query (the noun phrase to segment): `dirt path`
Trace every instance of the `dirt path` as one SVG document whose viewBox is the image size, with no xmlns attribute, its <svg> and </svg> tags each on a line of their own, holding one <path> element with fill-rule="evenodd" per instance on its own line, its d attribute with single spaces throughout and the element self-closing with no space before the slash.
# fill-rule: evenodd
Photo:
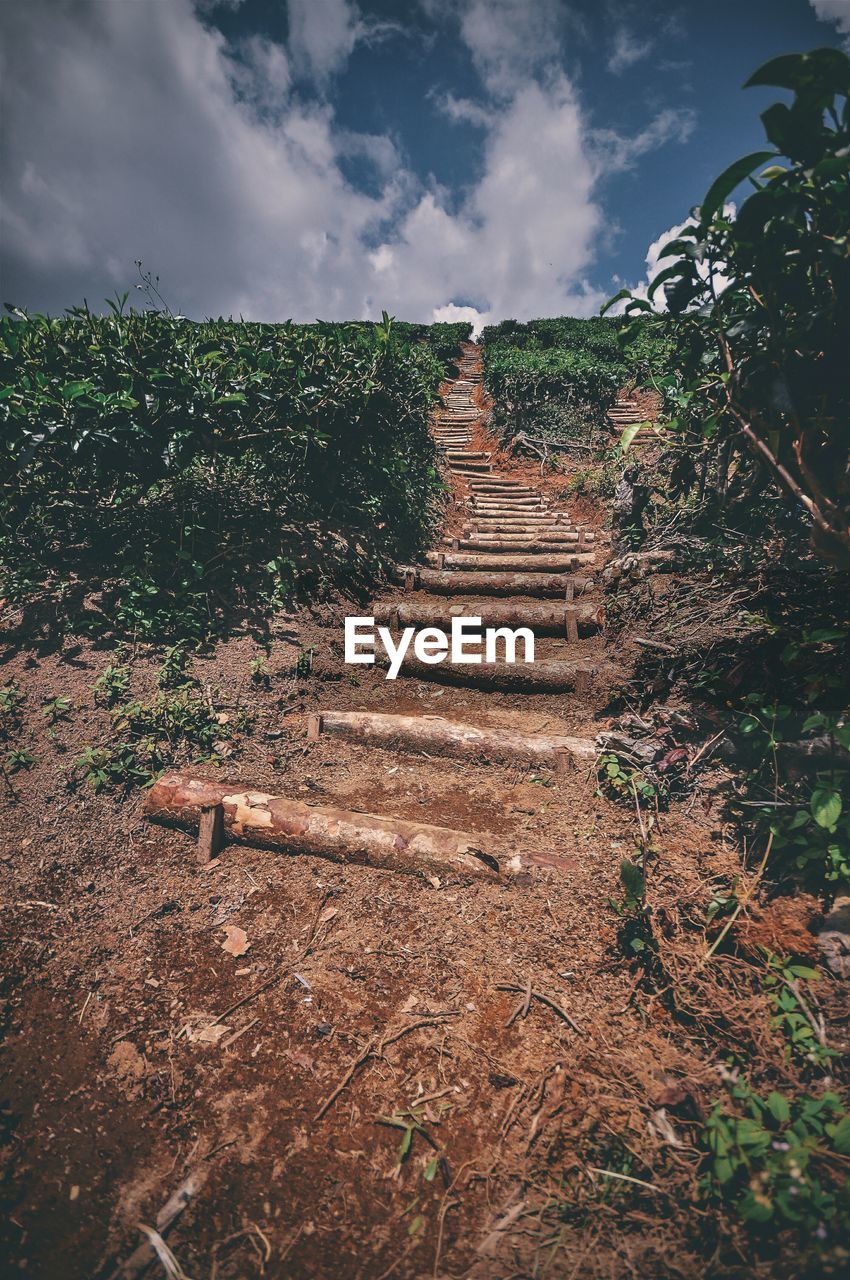
<svg viewBox="0 0 850 1280">
<path fill-rule="evenodd" d="M 448 718 L 486 729 L 594 740 L 612 687 L 625 676 L 621 653 L 609 653 L 593 616 L 607 539 L 550 498 L 534 467 L 500 458 L 482 426 L 479 352 L 471 345 L 434 425 L 454 490 L 446 541 L 380 603 L 432 619 L 453 605 L 484 601 L 516 617 L 551 606 L 537 639 L 537 660 L 557 665 L 562 685 L 544 693 L 508 680 L 473 684 L 439 666 L 388 682 L 381 670 L 343 666 L 340 617 L 296 628 L 285 660 L 307 644 L 317 651 L 311 680 L 274 682 L 268 699 L 255 695 L 262 731 L 244 745 L 234 776 L 293 798 L 490 834 L 527 853 L 527 871 L 493 882 L 460 876 L 419 878 L 232 845 L 209 867 L 196 867 L 189 837 L 146 824 L 139 804 L 62 793 L 60 761 L 39 771 L 8 819 L 3 866 L 7 964 L 4 1087 L 7 1252 L 14 1274 L 69 1279 L 108 1275 L 146 1239 L 141 1231 L 192 1174 L 197 1191 L 164 1235 L 187 1276 L 211 1278 L 449 1276 L 691 1274 L 686 1243 L 671 1263 L 669 1241 L 690 1239 L 693 1215 L 654 1190 L 644 1171 L 665 1151 L 665 1138 L 647 1127 L 645 1108 L 677 1079 L 709 1086 L 711 1068 L 673 1037 L 662 1005 L 634 1008 L 635 978 L 617 943 L 618 868 L 634 845 L 634 815 L 597 795 L 594 771 L 581 759 L 560 773 L 518 760 L 452 757 L 379 746 L 325 730 L 309 742 L 308 717 L 350 711 Z M 663 874 L 683 886 L 703 856 L 718 870 L 734 860 L 706 807 L 672 818 Z M 243 678 L 252 646 L 246 641 L 207 661 L 203 679 L 226 684 Z M 25 656 L 9 663 L 37 696 L 55 688 L 64 668 L 47 655 L 27 668 Z M 618 1236 L 619 1189 L 646 1226 Z M 245 930 L 243 954 L 222 949 L 228 927 Z M 78 657 L 89 685 L 99 659 L 87 651 Z M 81 741 L 97 722 L 93 709 L 74 728 Z"/>
</svg>

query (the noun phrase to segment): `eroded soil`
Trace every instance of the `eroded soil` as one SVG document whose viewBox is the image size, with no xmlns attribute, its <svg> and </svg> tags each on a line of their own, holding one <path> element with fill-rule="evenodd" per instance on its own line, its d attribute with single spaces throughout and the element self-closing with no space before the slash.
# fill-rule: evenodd
<svg viewBox="0 0 850 1280">
<path fill-rule="evenodd" d="M 269 658 L 270 688 L 252 683 L 249 663 L 263 652 L 250 636 L 235 637 L 194 662 L 194 674 L 252 720 L 221 773 L 292 797 L 511 837 L 554 861 L 499 885 L 457 877 L 419 878 L 230 844 L 208 867 L 196 864 L 192 837 L 146 823 L 139 790 L 123 798 L 68 783 L 81 746 L 107 740 L 111 721 L 91 693 L 110 653 L 87 642 L 55 648 L 48 635 L 4 652 L 3 682 L 15 678 L 28 695 L 24 735 L 37 764 L 12 778 L 2 824 L 4 1027 L 2 1103 L 6 1273 L 65 1280 L 107 1276 L 136 1250 L 169 1198 L 194 1171 L 199 1189 L 165 1235 L 182 1272 L 196 1278 L 319 1277 L 695 1276 L 707 1273 L 708 1211 L 692 1207 L 697 1165 L 686 1145 L 719 1080 L 710 1035 L 687 1033 L 665 999 L 644 992 L 619 940 L 620 860 L 636 848 L 635 810 L 599 795 L 594 770 L 562 774 L 381 751 L 334 739 L 305 740 L 307 713 L 327 707 L 444 715 L 480 724 L 593 737 L 611 722 L 611 697 L 626 688 L 636 651 L 603 637 L 578 642 L 602 673 L 590 694 L 528 695 L 398 679 L 342 663 L 342 619 L 351 607 L 343 601 L 278 619 Z M 734 876 L 741 856 L 710 772 L 658 819 L 652 894 L 667 910 L 686 965 L 705 946 L 702 928 L 688 923 L 713 876 Z M 751 1273 L 732 1229 L 712 1259 L 712 1275 Z M 44 698 L 70 697 L 73 714 L 50 739 L 36 711 Z M 139 654 L 133 686 L 151 691 L 157 662 Z M 540 487 L 539 468 L 499 458 L 500 468 Z M 552 638 L 538 643 L 538 656 L 571 657 L 577 647 Z M 763 1274 L 798 1275 L 795 1258 L 776 1256 Z M 232 925 L 247 935 L 242 955 L 222 949 Z M 573 515 L 600 531 L 605 512 L 584 506 Z M 782 926 L 806 946 L 805 911 Z M 298 655 L 313 648 L 312 673 L 293 674 Z"/>
</svg>

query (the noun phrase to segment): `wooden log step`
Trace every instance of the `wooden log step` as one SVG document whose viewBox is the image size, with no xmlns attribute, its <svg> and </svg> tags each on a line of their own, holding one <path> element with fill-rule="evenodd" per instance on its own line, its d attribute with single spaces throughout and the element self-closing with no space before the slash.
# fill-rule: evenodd
<svg viewBox="0 0 850 1280">
<path fill-rule="evenodd" d="M 593 635 L 604 627 L 605 609 L 599 602 L 582 601 L 566 604 L 538 604 L 525 601 L 466 601 L 457 604 L 412 597 L 395 602 L 372 604 L 371 611 L 376 623 L 398 630 L 408 627 L 434 626 L 450 632 L 454 617 L 481 617 L 482 627 L 527 627 L 536 634 L 562 636 Z"/>
<path fill-rule="evenodd" d="M 590 688 L 596 673 L 595 667 L 586 660 L 564 661 L 544 661 L 529 663 L 500 663 L 458 664 L 445 661 L 438 664 L 424 663 L 408 652 L 401 665 L 402 675 L 444 683 L 510 691 L 545 692 L 571 692 L 586 693 Z"/>
<path fill-rule="evenodd" d="M 556 521 L 545 519 L 528 519 L 524 520 L 504 518 L 499 520 L 479 519 L 472 517 L 464 528 L 463 535 L 477 537 L 479 533 L 522 533 L 528 536 L 536 537 L 539 532 L 547 532 L 557 530 L 562 527 L 558 525 Z"/>
<path fill-rule="evenodd" d="M 541 556 L 557 553 L 562 550 L 579 550 L 581 545 L 576 535 L 570 535 L 559 542 L 546 542 L 529 537 L 514 541 L 507 538 L 478 538 L 446 539 L 446 545 L 453 551 L 481 552 L 496 555 L 509 555 L 513 554 Z"/>
<path fill-rule="evenodd" d="M 563 543 L 585 542 L 589 545 L 595 545 L 597 539 L 594 532 L 572 527 L 558 525 L 548 530 L 542 528 L 530 537 L 533 541 L 549 544 L 550 548 Z M 521 532 L 504 531 L 502 532 L 481 532 L 475 536 L 485 544 L 512 544 L 519 545 L 529 540 L 529 536 Z"/>
<path fill-rule="evenodd" d="M 477 473 L 485 473 L 490 470 L 490 463 L 486 463 L 474 462 L 470 463 L 454 461 L 449 461 L 449 470 L 462 474 Z"/>
<path fill-rule="evenodd" d="M 562 735 L 524 735 L 500 728 L 479 727 L 434 716 L 411 716 L 364 712 L 330 711 L 310 715 L 308 719 L 308 739 L 317 740 L 321 734 L 328 734 L 390 750 L 402 749 L 456 759 L 492 761 L 512 765 L 520 764 L 548 768 L 560 773 L 582 766 L 589 766 L 599 753 L 593 740 Z"/>
<path fill-rule="evenodd" d="M 474 541 L 477 545 L 476 549 L 513 551 L 521 554 L 526 546 L 530 546 L 536 551 L 556 553 L 565 548 L 580 550 L 587 548 L 596 548 L 593 538 L 589 541 L 578 532 L 568 531 L 561 535 L 551 535 L 545 530 L 545 536 L 540 536 L 534 533 L 527 534 L 503 533 L 479 533 L 457 541 Z M 470 548 L 453 547 L 454 550 L 466 550 Z"/>
<path fill-rule="evenodd" d="M 530 499 L 518 499 L 514 501 L 507 499 L 501 499 L 497 501 L 488 502 L 471 498 L 468 504 L 468 509 L 473 515 L 492 516 L 500 516 L 504 515 L 509 517 L 522 516 L 529 514 L 537 514 L 548 510 L 540 500 Z"/>
<path fill-rule="evenodd" d="M 531 597 L 566 596 L 569 591 L 579 594 L 589 587 L 591 580 L 566 573 L 514 572 L 500 571 L 443 570 L 411 567 L 404 570 L 403 582 L 409 590 L 419 589 L 437 594 L 472 596 L 477 595 L 526 595 Z"/>
<path fill-rule="evenodd" d="M 500 481 L 495 477 L 491 479 L 471 482 L 471 489 L 476 493 L 499 494 L 517 494 L 540 497 L 539 492 L 528 486 L 524 486 L 512 481 L 508 482 Z"/>
<path fill-rule="evenodd" d="M 314 806 L 235 783 L 212 781 L 191 774 L 175 772 L 160 777 L 147 794 L 143 811 L 149 819 L 186 830 L 198 831 L 202 811 L 221 805 L 224 837 L 249 845 L 323 857 L 337 862 L 350 863 L 414 874 L 458 872 L 496 880 L 508 850 L 490 833 L 473 833 L 326 806 Z"/>
<path fill-rule="evenodd" d="M 447 450 L 447 457 L 453 460 L 464 460 L 475 461 L 488 460 L 491 454 L 481 451 L 463 450 L 461 451 Z"/>
<path fill-rule="evenodd" d="M 427 552 L 425 557 L 429 566 L 440 569 L 482 571 L 496 570 L 508 572 L 551 573 L 573 572 L 579 565 L 594 563 L 592 554 L 563 551 L 553 548 L 547 557 L 502 553 Z"/>
<path fill-rule="evenodd" d="M 530 513 L 523 516 L 511 516 L 495 517 L 469 514 L 467 518 L 467 529 L 471 530 L 475 529 L 486 532 L 512 531 L 521 532 L 526 531 L 533 532 L 539 529 L 548 528 L 554 530 L 565 527 L 558 519 L 556 513 L 544 512 L 538 515 Z"/>
<path fill-rule="evenodd" d="M 539 492 L 530 486 L 522 484 L 516 481 L 506 481 L 500 478 L 496 471 L 491 477 L 486 480 L 476 482 L 478 487 L 486 486 L 486 492 L 492 492 L 507 493 L 519 491 L 540 496 Z"/>
<path fill-rule="evenodd" d="M 533 508 L 545 505 L 545 499 L 540 495 L 529 495 L 510 492 L 502 492 L 492 493 L 475 491 L 470 494 L 470 503 L 477 508 L 485 508 L 489 507 L 498 509 Z"/>
</svg>

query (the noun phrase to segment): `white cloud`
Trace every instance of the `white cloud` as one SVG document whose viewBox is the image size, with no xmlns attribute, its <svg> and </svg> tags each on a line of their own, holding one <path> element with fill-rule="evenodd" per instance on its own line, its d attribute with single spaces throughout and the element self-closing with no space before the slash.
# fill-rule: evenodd
<svg viewBox="0 0 850 1280">
<path fill-rule="evenodd" d="M 589 281 L 597 243 L 607 224 L 599 190 L 606 173 L 626 167 L 644 152 L 684 133 L 686 120 L 663 112 L 630 139 L 590 129 L 573 85 L 554 64 L 562 18 L 554 0 L 542 0 L 524 25 L 525 0 L 475 0 L 452 11 L 484 80 L 481 104 L 446 95 L 441 108 L 458 119 L 472 119 L 483 128 L 475 178 L 465 193 L 449 193 L 410 172 L 394 139 L 340 129 L 328 101 L 310 106 L 292 90 L 293 63 L 322 82 L 340 67 L 358 39 L 382 38 L 386 28 L 365 29 L 353 3 L 315 4 L 334 18 L 324 30 L 315 25 L 305 3 L 288 48 L 257 38 L 234 47 L 185 0 L 159 4 L 90 3 L 86 0 L 29 0 L 27 5 L 0 5 L 0 24 L 6 51 L 4 121 L 6 144 L 2 158 L 4 297 L 54 312 L 87 296 L 92 304 L 131 282 L 136 258 L 160 276 L 171 306 L 193 316 L 231 314 L 266 320 L 378 316 L 383 308 L 407 320 L 461 314 L 477 323 L 494 318 L 593 312 L 606 296 Z M 344 177 L 350 159 L 370 165 L 369 195 Z"/>
<path fill-rule="evenodd" d="M 465 306 L 460 306 L 450 303 L 443 306 L 434 308 L 429 321 L 434 322 L 457 323 L 468 322 L 472 324 L 472 337 L 477 338 L 484 323 L 484 319 L 481 313 L 473 307 Z"/>
<path fill-rule="evenodd" d="M 810 0 L 817 17 L 822 21 L 834 23 L 840 32 L 845 35 L 850 36 L 850 0 Z M 844 43 L 850 48 L 850 39 Z"/>
<path fill-rule="evenodd" d="M 324 83 L 345 64 L 352 52 L 358 37 L 360 18 L 356 6 L 348 0 L 288 0 L 290 54 L 299 73 L 308 75 L 319 83 Z"/>
<path fill-rule="evenodd" d="M 630 287 L 636 297 L 650 302 L 654 309 L 659 312 L 665 312 L 667 308 L 665 285 L 660 286 L 651 300 L 648 296 L 649 287 L 656 275 L 662 270 L 672 265 L 677 259 L 672 256 L 661 259 L 662 253 L 668 245 L 680 237 L 687 228 L 695 225 L 693 219 L 689 218 L 679 224 L 676 224 L 660 234 L 658 238 L 649 245 L 645 260 L 647 269 L 645 279 L 637 285 Z M 717 292 L 721 292 L 729 282 L 729 278 L 719 271 L 714 272 L 714 285 Z M 728 201 L 724 206 L 724 216 L 728 218 L 734 217 L 736 213 L 736 205 Z M 612 308 L 612 314 L 622 314 L 628 301 L 627 298 Z M 709 271 L 708 265 L 698 265 L 698 273 L 704 280 L 708 279 Z"/>
<path fill-rule="evenodd" d="M 493 120 L 494 111 L 468 98 L 458 98 L 449 91 L 443 95 L 435 98 L 435 104 L 442 114 L 454 122 L 464 122 L 480 127 L 489 127 Z"/>
<path fill-rule="evenodd" d="M 631 168 L 640 157 L 670 142 L 685 143 L 691 135 L 696 125 L 696 114 L 689 108 L 663 109 L 649 124 L 632 136 L 623 135 L 612 130 L 600 129 L 594 130 L 588 135 L 596 151 L 600 169 L 609 173 Z"/>
<path fill-rule="evenodd" d="M 461 36 L 468 47 L 479 75 L 490 93 L 502 97 L 510 95 L 557 58 L 562 7 L 554 0 L 536 0 L 532 5 L 526 0 L 470 0 L 463 8 L 461 22 Z"/>
<path fill-rule="evenodd" d="M 639 40 L 625 28 L 619 27 L 615 33 L 612 51 L 607 64 L 610 71 L 615 74 L 620 74 L 627 69 L 648 56 L 652 51 L 654 43 L 651 39 Z"/>
</svg>

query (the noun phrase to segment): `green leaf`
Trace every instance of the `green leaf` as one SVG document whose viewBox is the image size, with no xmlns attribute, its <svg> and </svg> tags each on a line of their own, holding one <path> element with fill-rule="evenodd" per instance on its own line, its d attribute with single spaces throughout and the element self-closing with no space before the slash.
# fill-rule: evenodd
<svg viewBox="0 0 850 1280">
<path fill-rule="evenodd" d="M 769 1094 L 766 1100 L 769 1111 L 777 1122 L 784 1125 L 788 1123 L 791 1115 L 789 1103 L 782 1095 L 774 1091 Z"/>
<path fill-rule="evenodd" d="M 710 222 L 729 196 L 750 174 L 758 166 L 775 157 L 777 153 L 770 151 L 758 151 L 741 158 L 728 167 L 714 182 L 703 200 L 700 211 L 702 221 L 706 223 Z"/>
<path fill-rule="evenodd" d="M 679 259 L 671 265 L 667 267 L 655 276 L 650 284 L 647 292 L 648 298 L 652 299 L 660 286 L 673 279 L 680 277 L 684 274 L 685 266 L 681 259 Z"/>
<path fill-rule="evenodd" d="M 814 790 L 811 798 L 810 807 L 812 815 L 819 826 L 825 829 L 833 829 L 841 815 L 842 809 L 842 798 L 840 792 L 832 788 L 825 787 Z"/>
<path fill-rule="evenodd" d="M 627 288 L 623 288 L 616 294 L 607 300 L 600 310 L 600 315 L 605 315 L 608 310 L 619 301 L 631 297 L 631 291 Z"/>
<path fill-rule="evenodd" d="M 439 1157 L 435 1156 L 428 1161 L 423 1174 L 425 1181 L 432 1182 L 434 1179 L 438 1170 L 439 1164 Z"/>
<path fill-rule="evenodd" d="M 62 395 L 65 400 L 72 401 L 85 394 L 92 389 L 92 384 L 87 381 L 76 381 L 65 384 L 62 389 Z"/>
<path fill-rule="evenodd" d="M 652 425 L 648 423 L 637 423 L 627 426 L 624 430 L 619 441 L 621 450 L 624 454 L 628 451 L 642 427 Z"/>
<path fill-rule="evenodd" d="M 828 1124 L 825 1129 L 832 1139 L 835 1150 L 841 1155 L 850 1155 L 850 1115 L 845 1115 L 841 1120 L 834 1124 Z"/>
<path fill-rule="evenodd" d="M 846 93 L 850 88 L 850 59 L 838 49 L 826 47 L 814 50 L 805 54 L 789 54 L 776 57 L 761 66 L 745 83 L 744 87 L 768 86 L 787 89 L 798 92 L 816 83 L 823 94 Z"/>
<path fill-rule="evenodd" d="M 638 900 L 643 897 L 645 890 L 645 880 L 642 868 L 629 859 L 622 859 L 620 869 L 620 878 L 626 892 L 631 899 Z"/>
</svg>

